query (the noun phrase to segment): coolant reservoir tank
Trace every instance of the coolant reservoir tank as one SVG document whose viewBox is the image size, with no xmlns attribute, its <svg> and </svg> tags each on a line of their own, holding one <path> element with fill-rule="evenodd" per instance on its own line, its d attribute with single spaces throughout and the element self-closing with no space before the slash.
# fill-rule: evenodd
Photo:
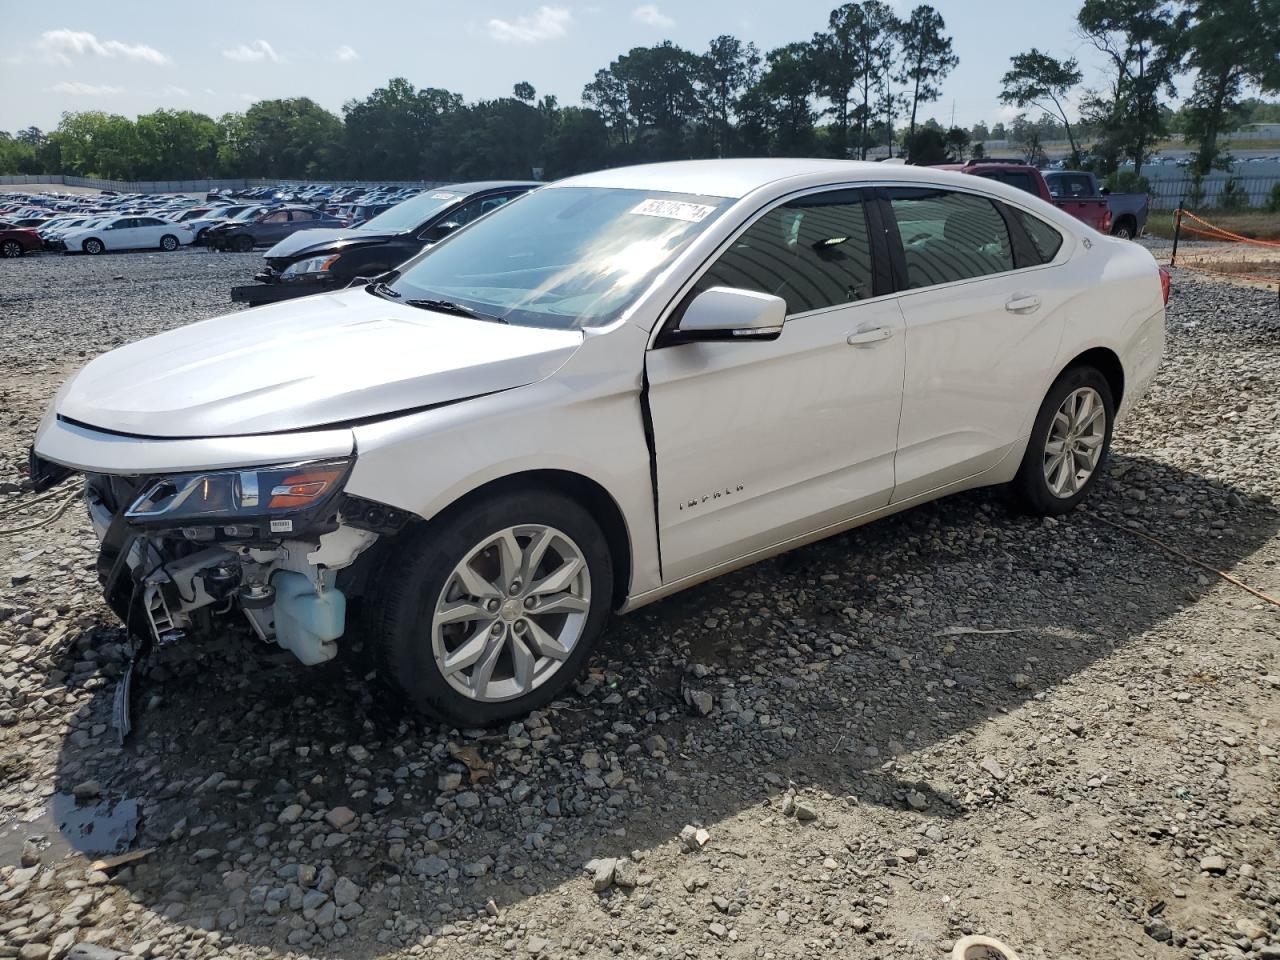
<svg viewBox="0 0 1280 960">
<path fill-rule="evenodd" d="M 308 578 L 293 571 L 277 571 L 270 580 L 275 590 L 273 613 L 276 643 L 294 653 L 303 664 L 315 665 L 333 658 L 337 652 L 336 639 L 343 634 L 345 627 L 345 595 L 337 589 L 327 588 L 318 593 L 313 582 Z"/>
</svg>

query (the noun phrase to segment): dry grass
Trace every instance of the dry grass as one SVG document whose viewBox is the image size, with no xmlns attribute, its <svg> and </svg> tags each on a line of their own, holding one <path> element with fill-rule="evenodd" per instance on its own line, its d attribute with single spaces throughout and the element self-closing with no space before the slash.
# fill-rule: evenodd
<svg viewBox="0 0 1280 960">
<path fill-rule="evenodd" d="M 1205 210 L 1197 212 L 1201 218 L 1227 231 L 1255 239 L 1280 241 L 1280 213 L 1270 213 L 1258 210 L 1236 212 Z M 1148 234 L 1166 239 L 1172 239 L 1174 231 L 1174 211 L 1152 211 L 1146 228 Z M 1184 229 L 1183 237 L 1187 239 L 1209 239 Z M 1184 228 L 1197 226 L 1192 222 L 1184 220 Z"/>
</svg>

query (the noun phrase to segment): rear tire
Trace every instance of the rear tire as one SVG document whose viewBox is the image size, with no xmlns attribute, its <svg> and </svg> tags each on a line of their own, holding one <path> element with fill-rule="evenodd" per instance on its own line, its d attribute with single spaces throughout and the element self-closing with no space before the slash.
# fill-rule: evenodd
<svg viewBox="0 0 1280 960">
<path fill-rule="evenodd" d="M 160 241 L 160 249 L 166 251 L 172 252 L 178 248 L 180 244 L 178 238 L 173 235 L 164 235 Z"/>
<path fill-rule="evenodd" d="M 551 491 L 534 489 L 483 498 L 444 515 L 398 544 L 380 569 L 381 589 L 369 598 L 365 628 L 381 677 L 420 711 L 459 726 L 484 727 L 522 716 L 550 702 L 577 678 L 593 649 L 609 615 L 613 590 L 613 562 L 603 533 L 593 517 L 577 503 Z"/>
<path fill-rule="evenodd" d="M 0 255 L 4 258 L 17 258 L 22 256 L 24 252 L 24 248 L 18 241 L 10 239 L 0 243 Z"/>
<path fill-rule="evenodd" d="M 1113 229 L 1112 234 L 1118 238 L 1128 240 L 1134 239 L 1135 233 L 1135 226 L 1132 220 L 1128 217 L 1124 217 L 1117 223 Z"/>
<path fill-rule="evenodd" d="M 83 252 L 90 255 L 97 255 L 104 252 L 105 247 L 101 240 L 94 238 L 89 238 L 83 242 L 82 247 Z"/>
<path fill-rule="evenodd" d="M 232 249 L 237 252 L 248 252 L 252 251 L 254 244 L 252 238 L 242 235 L 234 238 L 231 243 Z"/>
<path fill-rule="evenodd" d="M 1093 366 L 1075 366 L 1064 371 L 1049 390 L 1035 419 L 1022 463 L 1011 487 L 1022 506 L 1030 513 L 1044 516 L 1065 514 L 1086 498 L 1096 484 L 1108 458 L 1115 413 L 1113 396 L 1107 379 Z"/>
</svg>

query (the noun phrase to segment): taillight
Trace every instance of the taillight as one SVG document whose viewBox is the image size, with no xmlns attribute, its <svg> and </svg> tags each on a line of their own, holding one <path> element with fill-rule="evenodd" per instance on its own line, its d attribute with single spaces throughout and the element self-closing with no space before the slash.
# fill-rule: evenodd
<svg viewBox="0 0 1280 960">
<path fill-rule="evenodd" d="M 1170 299 L 1171 289 L 1171 275 L 1165 267 L 1161 266 L 1159 272 L 1163 301 L 1167 307 Z"/>
<path fill-rule="evenodd" d="M 1103 221 L 1103 227 L 1102 232 L 1109 233 L 1112 225 L 1112 213 L 1110 209 L 1107 209 L 1104 214 Z"/>
</svg>

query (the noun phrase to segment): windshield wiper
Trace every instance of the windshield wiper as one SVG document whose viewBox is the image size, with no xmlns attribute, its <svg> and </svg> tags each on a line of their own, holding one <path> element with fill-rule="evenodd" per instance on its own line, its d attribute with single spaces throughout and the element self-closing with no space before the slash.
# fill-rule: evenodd
<svg viewBox="0 0 1280 960">
<path fill-rule="evenodd" d="M 502 317 L 477 311 L 463 305 L 448 300 L 432 299 L 409 299 L 403 301 L 406 305 L 470 318 L 484 321 L 505 324 L 509 322 Z"/>
</svg>

